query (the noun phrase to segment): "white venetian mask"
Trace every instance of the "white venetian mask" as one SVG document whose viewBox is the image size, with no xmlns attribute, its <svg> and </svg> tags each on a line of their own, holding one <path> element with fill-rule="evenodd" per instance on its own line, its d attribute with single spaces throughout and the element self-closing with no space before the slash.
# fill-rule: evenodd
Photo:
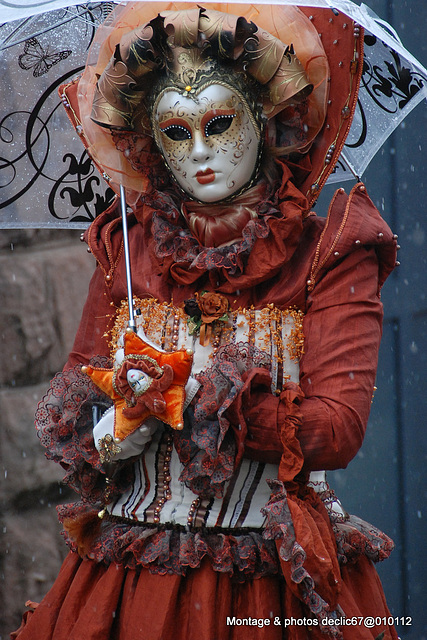
<svg viewBox="0 0 427 640">
<path fill-rule="evenodd" d="M 154 114 L 154 131 L 156 140 L 173 175 L 180 186 L 190 197 L 202 202 L 210 203 L 223 201 L 241 190 L 252 179 L 257 163 L 260 144 L 260 131 L 244 98 L 231 88 L 220 84 L 211 84 L 193 97 L 191 94 L 184 96 L 174 90 L 167 90 L 162 94 L 155 107 Z"/>
</svg>

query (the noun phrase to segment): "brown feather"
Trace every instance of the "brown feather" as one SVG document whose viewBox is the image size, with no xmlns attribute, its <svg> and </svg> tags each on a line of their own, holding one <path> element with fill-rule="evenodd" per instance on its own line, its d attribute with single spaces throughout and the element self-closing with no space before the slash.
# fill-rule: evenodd
<svg viewBox="0 0 427 640">
<path fill-rule="evenodd" d="M 88 555 L 96 538 L 99 536 L 101 527 L 101 519 L 99 516 L 97 511 L 90 511 L 73 518 L 68 518 L 64 520 L 63 525 L 69 536 L 76 544 L 78 552 L 81 557 Z"/>
</svg>

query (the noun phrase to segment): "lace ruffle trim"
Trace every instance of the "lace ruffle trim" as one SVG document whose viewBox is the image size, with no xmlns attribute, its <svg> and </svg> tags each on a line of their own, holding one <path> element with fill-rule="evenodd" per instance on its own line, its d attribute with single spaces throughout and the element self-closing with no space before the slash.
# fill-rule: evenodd
<svg viewBox="0 0 427 640">
<path fill-rule="evenodd" d="M 161 258 L 171 256 L 176 264 L 189 263 L 191 267 L 196 267 L 203 270 L 225 269 L 232 275 L 243 273 L 246 260 L 254 245 L 257 238 L 266 238 L 269 234 L 268 217 L 281 217 L 280 209 L 269 201 L 259 203 L 256 210 L 259 219 L 248 222 L 242 233 L 242 239 L 230 245 L 214 248 L 202 247 L 183 222 L 179 221 L 177 212 L 171 212 L 171 207 L 176 208 L 174 201 L 163 194 L 158 193 L 154 199 L 151 194 L 145 197 L 145 203 L 154 209 L 153 220 L 153 235 L 156 240 L 156 254 Z"/>
<path fill-rule="evenodd" d="M 375 563 L 385 560 L 389 557 L 394 548 L 394 541 L 383 532 L 373 525 L 352 514 L 348 514 L 343 508 L 335 493 L 325 482 L 326 488 L 322 490 L 316 490 L 316 493 L 323 503 L 328 513 L 337 546 L 337 553 L 340 564 L 354 563 L 362 554 Z"/>
<path fill-rule="evenodd" d="M 176 265 L 195 267 L 203 271 L 224 270 L 231 276 L 240 275 L 244 273 L 247 260 L 257 239 L 264 239 L 272 234 L 279 233 L 281 241 L 289 234 L 293 237 L 295 224 L 299 227 L 302 214 L 307 209 L 307 202 L 300 192 L 289 181 L 292 173 L 282 164 L 283 173 L 282 186 L 276 185 L 265 193 L 265 185 L 260 183 L 241 196 L 242 202 L 258 190 L 260 196 L 254 208 L 257 217 L 247 223 L 242 232 L 242 238 L 229 245 L 220 247 L 202 247 L 187 226 L 181 213 L 178 203 L 182 197 L 172 189 L 161 191 L 155 190 L 144 196 L 144 204 L 151 209 L 156 255 L 160 258 L 170 257 Z M 235 207 L 240 203 L 238 199 L 229 204 Z M 273 220 L 278 223 L 273 232 L 272 227 Z"/>
<path fill-rule="evenodd" d="M 394 542 L 384 533 L 369 523 L 361 519 L 354 515 L 348 515 L 348 519 L 334 518 L 334 514 L 330 514 L 331 522 L 337 544 L 338 558 L 340 564 L 355 563 L 360 556 L 364 555 L 372 561 L 376 563 L 387 559 L 390 555 L 394 548 Z"/>
<path fill-rule="evenodd" d="M 331 619 L 336 619 L 342 616 L 343 612 L 338 608 L 334 611 L 318 592 L 318 586 L 315 579 L 306 568 L 307 560 L 307 552 L 296 539 L 295 528 L 288 502 L 288 495 L 283 483 L 277 480 L 270 481 L 270 486 L 272 490 L 272 496 L 269 502 L 262 511 L 267 519 L 263 538 L 277 541 L 277 548 L 285 577 L 291 590 L 297 595 L 319 621 L 319 628 L 327 632 L 331 638 L 341 639 L 342 635 L 339 629 L 334 625 L 325 626 L 322 621 L 326 618 Z M 334 571 L 333 562 L 326 562 L 329 583 L 338 583 L 338 577 L 333 578 Z M 318 575 L 322 575 L 322 587 L 325 577 L 325 567 L 323 567 Z M 319 543 L 322 541 L 319 534 Z"/>
<path fill-rule="evenodd" d="M 47 392 L 38 405 L 35 416 L 35 426 L 42 445 L 46 448 L 46 457 L 60 463 L 65 470 L 64 482 L 82 496 L 85 501 L 94 504 L 102 498 L 105 486 L 101 462 L 93 440 L 93 423 L 111 404 L 111 400 L 101 392 L 81 370 L 81 366 L 78 365 L 55 375 Z M 108 366 L 108 358 L 95 358 L 90 361 L 95 366 Z"/>
<path fill-rule="evenodd" d="M 142 523 L 135 524 L 121 523 L 107 518 L 102 521 L 101 533 L 92 547 L 89 557 L 97 562 L 118 563 L 128 568 L 146 567 L 154 574 L 174 574 L 185 575 L 188 569 L 199 567 L 204 557 L 209 558 L 215 571 L 227 573 L 239 582 L 278 573 L 279 568 L 274 541 L 264 540 L 260 532 L 250 531 L 236 535 L 206 531 L 189 531 L 174 529 L 145 527 Z M 59 507 L 60 520 L 75 516 L 86 508 L 82 504 Z M 77 551 L 76 545 L 64 531 L 66 542 L 72 550 Z"/>
<path fill-rule="evenodd" d="M 236 428 L 234 432 L 226 415 L 227 411 L 236 400 L 244 384 L 245 373 L 255 368 L 263 366 L 268 370 L 270 365 L 269 356 L 252 346 L 244 343 L 226 345 L 218 349 L 211 367 L 196 376 L 202 388 L 194 407 L 194 415 L 188 410 L 185 422 L 184 430 L 175 436 L 175 446 L 184 467 L 180 479 L 197 495 L 222 497 L 225 482 L 230 479 L 241 456 L 243 441 L 246 435 Z"/>
</svg>

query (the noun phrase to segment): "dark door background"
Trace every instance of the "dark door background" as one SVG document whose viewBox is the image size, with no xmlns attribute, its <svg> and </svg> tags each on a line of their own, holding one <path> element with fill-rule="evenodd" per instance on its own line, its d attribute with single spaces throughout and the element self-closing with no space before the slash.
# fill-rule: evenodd
<svg viewBox="0 0 427 640">
<path fill-rule="evenodd" d="M 427 387 L 425 381 L 427 370 L 427 105 L 424 101 L 414 110 L 375 158 L 363 178 L 369 194 L 395 233 L 399 235 L 399 259 L 401 263 L 388 280 L 382 294 L 385 310 L 384 329 L 377 378 L 377 388 L 364 446 L 346 470 L 329 473 L 329 480 L 347 509 L 381 528 L 395 540 L 396 548 L 390 559 L 377 566 L 393 616 L 410 616 L 412 625 L 398 627 L 399 636 L 404 640 L 425 640 L 427 636 L 427 608 L 424 600 L 427 595 Z M 405 46 L 426 66 L 427 62 L 427 0 L 368 0 L 367 4 L 381 17 L 394 26 Z M 315 208 L 322 216 L 333 188 L 329 187 Z"/>
</svg>

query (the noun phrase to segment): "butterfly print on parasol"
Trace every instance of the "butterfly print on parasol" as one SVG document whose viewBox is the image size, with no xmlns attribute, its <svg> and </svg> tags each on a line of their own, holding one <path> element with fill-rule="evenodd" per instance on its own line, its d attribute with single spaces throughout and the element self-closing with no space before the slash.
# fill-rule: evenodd
<svg viewBox="0 0 427 640">
<path fill-rule="evenodd" d="M 48 46 L 45 50 L 36 37 L 26 40 L 24 47 L 24 53 L 19 56 L 18 61 L 19 66 L 24 70 L 33 70 L 33 77 L 39 77 L 45 74 L 55 65 L 69 56 L 73 52 L 70 50 L 66 50 L 58 52 L 51 52 Z"/>
</svg>

